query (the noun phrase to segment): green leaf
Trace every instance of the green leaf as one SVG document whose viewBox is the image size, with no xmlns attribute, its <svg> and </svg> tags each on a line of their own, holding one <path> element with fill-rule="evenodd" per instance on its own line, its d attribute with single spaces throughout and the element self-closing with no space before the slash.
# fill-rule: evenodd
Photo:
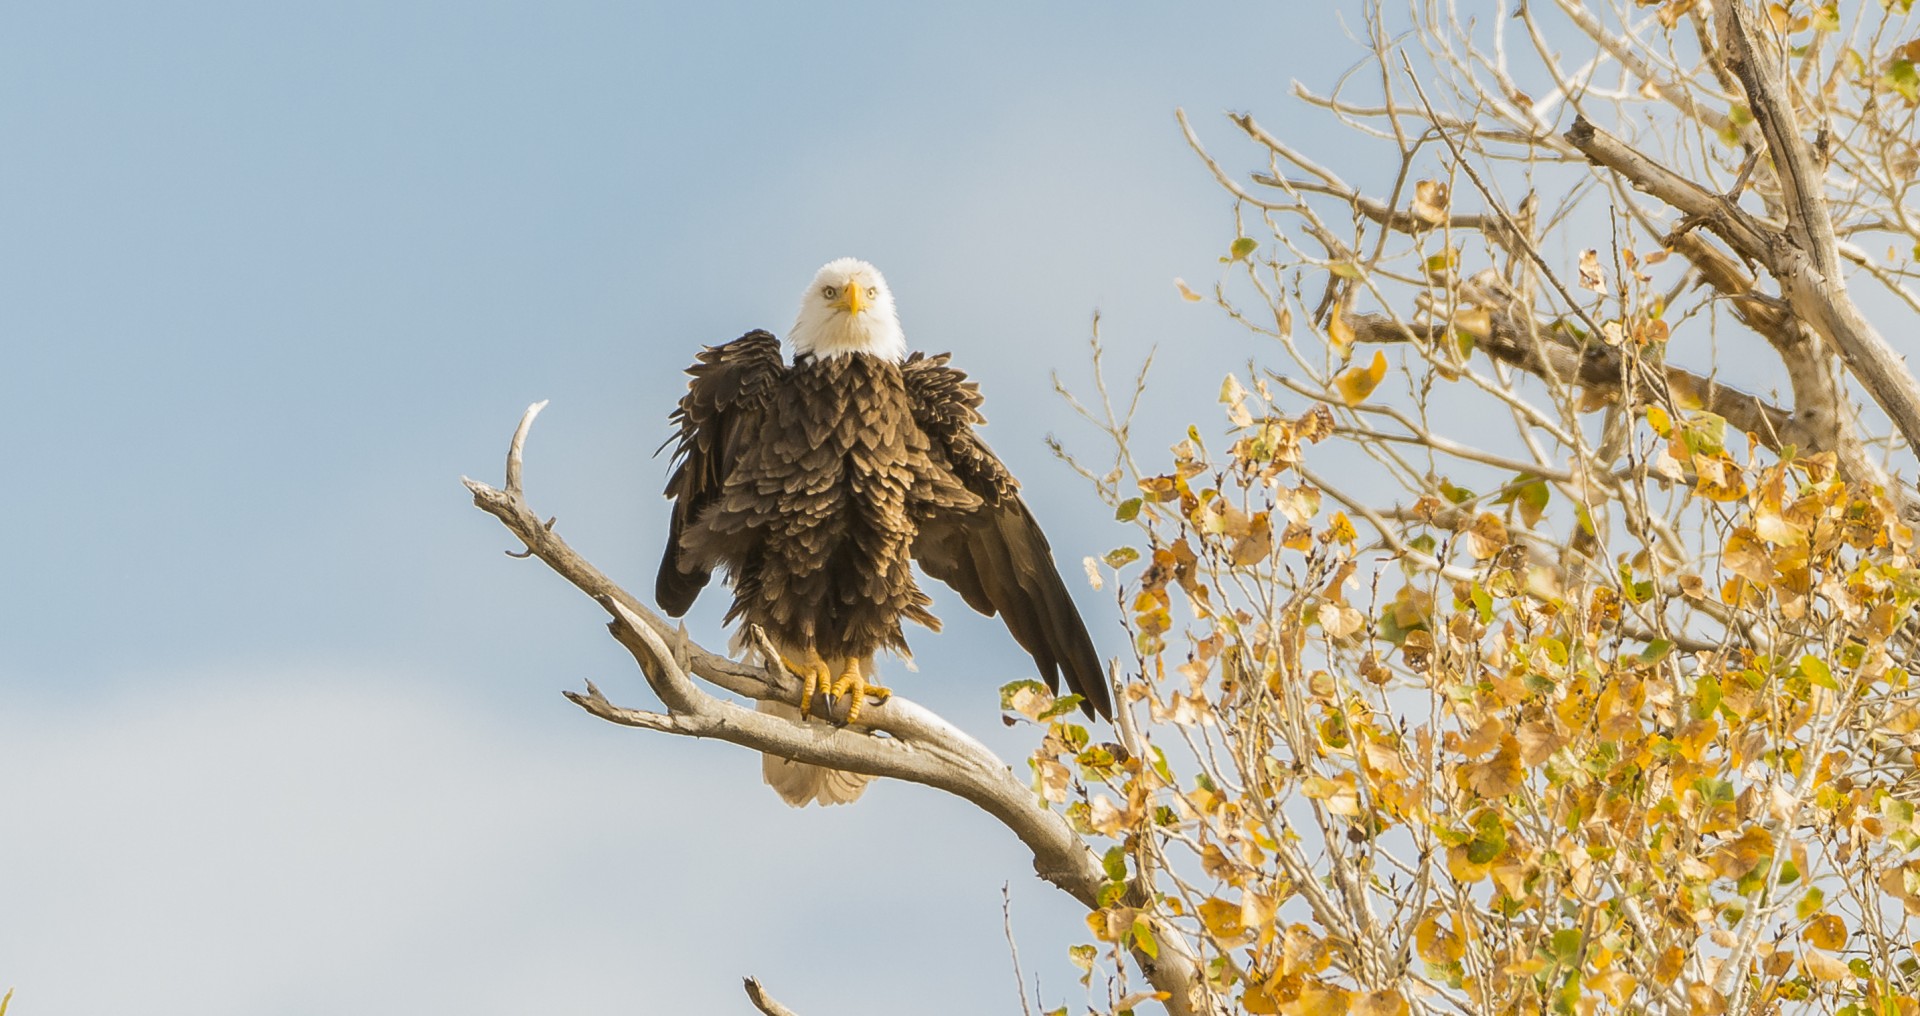
<svg viewBox="0 0 1920 1016">
<path fill-rule="evenodd" d="M 1092 944 L 1078 944 L 1070 947 L 1069 952 L 1070 960 L 1078 967 L 1084 970 L 1091 967 L 1097 955 L 1097 947 Z"/>
<path fill-rule="evenodd" d="M 1795 909 L 1796 919 L 1805 920 L 1820 912 L 1824 903 L 1824 892 L 1817 887 L 1810 887 L 1796 904 Z"/>
<path fill-rule="evenodd" d="M 1439 490 L 1442 496 L 1452 503 L 1457 505 L 1474 499 L 1477 495 L 1470 489 L 1455 486 L 1449 479 L 1443 477 L 1439 484 Z"/>
<path fill-rule="evenodd" d="M 1884 85 L 1902 96 L 1910 104 L 1920 104 L 1920 75 L 1911 59 L 1895 59 L 1880 79 Z"/>
<path fill-rule="evenodd" d="M 1144 917 L 1136 917 L 1132 930 L 1132 936 L 1135 947 L 1151 959 L 1158 959 L 1158 946 Z"/>
<path fill-rule="evenodd" d="M 1492 597 L 1476 580 L 1471 587 L 1471 597 L 1480 621 L 1484 624 L 1490 624 L 1494 617 Z"/>
<path fill-rule="evenodd" d="M 1562 929 L 1553 933 L 1551 941 L 1551 951 L 1556 961 L 1563 966 L 1571 966 L 1578 960 L 1582 937 L 1581 932 L 1577 929 Z"/>
<path fill-rule="evenodd" d="M 1118 569 L 1139 559 L 1141 555 L 1134 547 L 1121 547 L 1110 551 L 1105 555 L 1104 560 L 1111 568 Z"/>
<path fill-rule="evenodd" d="M 1106 746 L 1098 745 L 1085 749 L 1077 754 L 1076 761 L 1080 769 L 1082 778 L 1088 781 L 1104 781 L 1117 777 L 1121 771 L 1116 757 Z"/>
<path fill-rule="evenodd" d="M 1092 944 L 1082 944 L 1069 947 L 1069 959 L 1075 966 L 1084 972 L 1080 982 L 1088 985 L 1097 954 L 1096 947 Z M 1057 1010 L 1050 1011 L 1044 1016 L 1066 1016 L 1068 1010 L 1065 1006 Z"/>
<path fill-rule="evenodd" d="M 1896 829 L 1906 829 L 1911 827 L 1914 821 L 1915 809 L 1912 803 L 1894 798 L 1890 795 L 1882 798 L 1879 807 L 1880 814 L 1885 822 Z"/>
<path fill-rule="evenodd" d="M 1646 646 L 1640 654 L 1639 659 L 1644 663 L 1656 663 L 1667 656 L 1673 648 L 1673 643 L 1666 639 L 1657 638 L 1649 641 Z"/>
<path fill-rule="evenodd" d="M 1812 655 L 1804 655 L 1800 660 L 1797 667 L 1798 672 L 1813 684 L 1831 690 L 1838 690 L 1837 682 L 1833 678 L 1830 668 L 1826 662 Z"/>
<path fill-rule="evenodd" d="M 1508 846 L 1507 832 L 1498 815 L 1490 811 L 1483 811 L 1473 821 L 1476 836 L 1467 845 L 1467 855 L 1470 861 L 1476 864 L 1486 864 L 1503 854 Z"/>
<path fill-rule="evenodd" d="M 1000 687 L 1000 705 L 1003 710 L 1012 709 L 1015 695 L 1022 690 L 1032 690 L 1036 692 L 1048 692 L 1047 687 L 1038 680 L 1030 679 L 1015 680 Z"/>
<path fill-rule="evenodd" d="M 1702 777 L 1694 779 L 1693 788 L 1710 806 L 1725 804 L 1730 805 L 1736 800 L 1736 794 L 1731 781 Z"/>
<path fill-rule="evenodd" d="M 1577 523 L 1582 531 L 1591 536 L 1597 535 L 1590 513 L 1584 503 L 1576 503 L 1574 507 Z"/>
<path fill-rule="evenodd" d="M 1102 865 L 1109 879 L 1114 882 L 1124 882 L 1127 873 L 1125 852 L 1123 846 L 1115 845 L 1106 851 L 1102 859 Z"/>
<path fill-rule="evenodd" d="M 1726 420 L 1718 415 L 1702 410 L 1688 417 L 1683 427 L 1683 437 L 1688 451 L 1699 454 L 1717 455 L 1725 451 Z"/>
<path fill-rule="evenodd" d="M 1079 708 L 1085 697 L 1076 693 L 1071 693 L 1066 695 L 1057 697 L 1053 703 L 1035 718 L 1040 721 L 1046 721 L 1070 713 Z"/>
<path fill-rule="evenodd" d="M 1258 242 L 1252 238 L 1243 236 L 1235 239 L 1230 248 L 1231 257 L 1235 260 L 1242 260 L 1252 254 L 1258 247 Z"/>
<path fill-rule="evenodd" d="M 1362 278 L 1362 274 L 1359 268 L 1351 262 L 1343 260 L 1331 263 L 1328 268 L 1335 276 L 1356 281 Z"/>
<path fill-rule="evenodd" d="M 1131 522 L 1139 515 L 1143 502 L 1143 498 L 1135 497 L 1123 501 L 1118 507 L 1116 513 L 1116 520 L 1122 522 Z"/>
</svg>

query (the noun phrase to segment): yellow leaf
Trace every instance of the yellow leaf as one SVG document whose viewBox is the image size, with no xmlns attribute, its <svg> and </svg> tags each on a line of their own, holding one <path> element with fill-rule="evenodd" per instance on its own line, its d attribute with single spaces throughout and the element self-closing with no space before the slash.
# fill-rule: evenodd
<svg viewBox="0 0 1920 1016">
<path fill-rule="evenodd" d="M 1200 302 L 1203 298 L 1201 295 L 1193 291 L 1184 280 L 1180 278 L 1176 278 L 1174 282 L 1179 293 L 1184 300 L 1191 302 Z"/>
<path fill-rule="evenodd" d="M 1743 470 L 1728 456 L 1723 452 L 1716 455 L 1693 454 L 1692 458 L 1698 479 L 1695 490 L 1700 495 L 1716 502 L 1729 502 L 1739 500 L 1746 496 L 1748 490 Z"/>
<path fill-rule="evenodd" d="M 1803 956 L 1803 965 L 1809 975 L 1820 981 L 1833 982 L 1851 981 L 1854 975 L 1847 965 L 1839 959 L 1827 953 L 1819 951 L 1810 951 Z"/>
<path fill-rule="evenodd" d="M 1658 406 L 1648 406 L 1646 416 L 1649 424 L 1656 434 L 1662 437 L 1667 437 L 1671 430 L 1671 419 L 1664 409 Z"/>
<path fill-rule="evenodd" d="M 1406 1016 L 1409 1012 L 1409 1005 L 1405 998 L 1395 989 L 1387 989 L 1362 995 L 1353 1001 L 1350 1013 L 1354 1016 Z"/>
<path fill-rule="evenodd" d="M 1915 889 L 1920 887 L 1920 873 L 1915 870 L 1917 862 L 1910 862 L 1905 865 L 1885 871 L 1877 882 L 1879 888 L 1900 900 L 1908 916 L 1920 916 L 1920 895 L 1916 895 Z"/>
<path fill-rule="evenodd" d="M 1486 340 L 1492 333 L 1491 311 L 1485 308 L 1477 307 L 1456 307 L 1453 311 L 1450 319 L 1454 328 L 1471 336 L 1476 340 Z"/>
<path fill-rule="evenodd" d="M 1813 919 L 1803 931 L 1801 937 L 1816 948 L 1826 950 L 1838 950 L 1845 944 L 1848 934 L 1845 924 L 1838 916 L 1829 913 L 1819 915 Z"/>
<path fill-rule="evenodd" d="M 1352 544 L 1357 538 L 1357 533 L 1348 517 L 1342 512 L 1336 512 L 1329 521 L 1328 527 L 1322 535 L 1322 539 L 1335 541 L 1345 544 Z"/>
<path fill-rule="evenodd" d="M 1198 906 L 1199 916 L 1209 936 L 1222 945 L 1230 947 L 1235 944 L 1244 936 L 1246 931 L 1242 918 L 1242 907 L 1216 897 L 1210 897 Z"/>
<path fill-rule="evenodd" d="M 1487 717 L 1463 738 L 1450 731 L 1443 737 L 1443 746 L 1446 750 L 1457 752 L 1465 758 L 1474 759 L 1491 752 L 1502 743 L 1508 733 L 1508 725 L 1499 715 L 1492 715 Z"/>
<path fill-rule="evenodd" d="M 1464 957 L 1464 943 L 1449 930 L 1440 925 L 1436 917 L 1429 916 L 1416 927 L 1416 947 L 1422 959 L 1437 966 L 1458 962 Z"/>
<path fill-rule="evenodd" d="M 1258 563 L 1271 555 L 1273 544 L 1271 523 L 1269 513 L 1261 511 L 1250 518 L 1246 533 L 1231 548 L 1231 560 L 1233 565 L 1242 567 Z"/>
<path fill-rule="evenodd" d="M 1412 207 L 1413 215 L 1431 225 L 1440 225 L 1446 222 L 1449 193 L 1446 183 L 1431 180 L 1423 180 L 1416 183 Z"/>
<path fill-rule="evenodd" d="M 1355 340 L 1355 335 L 1341 308 L 1337 306 L 1329 317 L 1326 336 L 1329 343 L 1343 360 L 1348 357 Z"/>
<path fill-rule="evenodd" d="M 1447 851 L 1447 866 L 1449 875 L 1457 882 L 1465 884 L 1475 882 L 1487 877 L 1489 865 L 1472 862 L 1466 846 L 1448 846 Z"/>
<path fill-rule="evenodd" d="M 1388 362 L 1383 351 L 1377 350 L 1368 368 L 1349 368 L 1341 372 L 1335 379 L 1335 386 L 1343 401 L 1350 406 L 1363 402 L 1385 377 L 1388 367 Z"/>
<path fill-rule="evenodd" d="M 1498 555 L 1509 543 L 1506 527 L 1499 517 L 1490 513 L 1482 513 L 1474 521 L 1467 533 L 1469 551 L 1477 560 L 1486 560 Z"/>
<path fill-rule="evenodd" d="M 1674 945 L 1662 951 L 1654 966 L 1653 975 L 1655 980 L 1671 983 L 1678 977 L 1683 970 L 1687 953 L 1680 946 Z"/>
<path fill-rule="evenodd" d="M 1351 994 L 1347 990 L 1315 981 L 1303 986 L 1295 1001 L 1290 1005 L 1283 1006 L 1283 1011 L 1290 1016 L 1346 1016 L 1351 1010 Z"/>
<path fill-rule="evenodd" d="M 1751 871 L 1772 854 L 1774 844 L 1772 835 L 1762 827 L 1755 826 L 1749 828 L 1738 838 L 1723 844 L 1710 855 L 1709 862 L 1720 878 L 1737 879 Z"/>
<path fill-rule="evenodd" d="M 1566 743 L 1566 738 L 1560 735 L 1552 723 L 1542 720 L 1522 724 L 1516 731 L 1523 765 L 1538 766 Z"/>
<path fill-rule="evenodd" d="M 1241 922 L 1243 927 L 1250 930 L 1260 929 L 1272 923 L 1278 906 L 1278 900 L 1268 894 L 1250 890 L 1243 893 L 1241 908 Z"/>
<path fill-rule="evenodd" d="M 1585 980 L 1586 986 L 1600 990 L 1614 1007 L 1622 1007 L 1637 987 L 1638 983 L 1637 979 L 1623 971 L 1611 970 L 1589 976 Z"/>
<path fill-rule="evenodd" d="M 1396 746 L 1369 739 L 1365 743 L 1362 757 L 1371 775 L 1378 779 L 1403 779 L 1411 775 L 1404 763 Z"/>
<path fill-rule="evenodd" d="M 1595 292 L 1603 294 L 1607 292 L 1596 249 L 1586 249 L 1579 255 L 1578 274 L 1580 286 Z"/>
<path fill-rule="evenodd" d="M 1300 785 L 1303 794 L 1310 799 L 1325 801 L 1329 811 L 1335 814 L 1351 816 L 1359 813 L 1359 806 L 1356 781 L 1353 773 L 1347 772 L 1332 778 L 1312 776 L 1302 780 Z"/>
<path fill-rule="evenodd" d="M 1488 798 L 1502 797 L 1512 792 L 1524 780 L 1524 771 L 1520 763 L 1518 741 L 1509 735 L 1501 743 L 1500 749 L 1489 761 L 1462 766 L 1460 771 L 1467 786 L 1480 796 Z"/>
<path fill-rule="evenodd" d="M 1136 916 L 1135 908 L 1117 907 L 1089 912 L 1086 916 L 1086 922 L 1090 930 L 1099 941 L 1112 942 L 1121 941 L 1125 936 L 1131 934 Z"/>
<path fill-rule="evenodd" d="M 1343 603 L 1325 602 L 1318 607 L 1317 616 L 1324 631 L 1329 637 L 1337 639 L 1346 637 L 1359 630 L 1365 618 L 1359 611 Z"/>
<path fill-rule="evenodd" d="M 1293 422 L 1297 439 L 1315 444 L 1333 434 L 1335 423 L 1330 410 L 1323 404 L 1316 404 L 1312 409 L 1304 413 Z"/>
</svg>

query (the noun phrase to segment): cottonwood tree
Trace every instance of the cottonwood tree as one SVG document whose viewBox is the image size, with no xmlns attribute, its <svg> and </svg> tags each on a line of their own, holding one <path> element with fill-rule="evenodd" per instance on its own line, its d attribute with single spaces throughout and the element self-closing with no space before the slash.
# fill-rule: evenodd
<svg viewBox="0 0 1920 1016">
<path fill-rule="evenodd" d="M 662 703 L 658 711 L 618 707 L 590 685 L 573 700 L 605 720 L 923 784 L 958 794 L 1002 822 L 1032 850 L 1035 871 L 1088 908 L 1087 942 L 1060 946 L 1087 973 L 1096 1012 L 1159 1004 L 1172 1013 L 1920 1012 L 1920 828 L 1915 812 L 1916 494 L 1906 482 L 1920 438 L 1920 388 L 1886 333 L 1913 329 L 1920 214 L 1911 204 L 1920 49 L 1908 3 L 1523 0 L 1504 9 L 1420 0 L 1409 10 L 1364 10 L 1359 67 L 1321 91 L 1298 85 L 1285 115 L 1330 117 L 1352 143 L 1318 159 L 1251 114 L 1207 130 L 1179 123 L 1237 213 L 1212 294 L 1197 292 L 1258 336 L 1255 359 L 1168 453 L 1137 448 L 1127 411 L 1105 392 L 1078 402 L 1114 450 L 1071 457 L 1134 537 L 1087 570 L 1114 597 L 1135 639 L 1112 673 L 1121 716 L 1112 732 L 1088 729 L 1036 682 L 1002 689 L 1008 713 L 1032 724 L 1039 747 L 1017 767 L 900 696 L 863 714 L 859 728 L 803 726 L 711 694 L 798 702 L 798 681 L 698 648 L 569 549 L 524 503 L 517 432 L 503 491 L 468 481 L 477 498 L 542 560 L 603 603 Z"/>
</svg>

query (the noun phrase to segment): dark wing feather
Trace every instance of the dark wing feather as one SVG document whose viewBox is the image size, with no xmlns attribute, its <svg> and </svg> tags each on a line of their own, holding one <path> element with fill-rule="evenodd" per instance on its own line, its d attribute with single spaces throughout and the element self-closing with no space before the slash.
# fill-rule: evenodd
<svg viewBox="0 0 1920 1016">
<path fill-rule="evenodd" d="M 920 525 L 913 556 L 927 574 L 953 587 L 973 609 L 989 616 L 1000 615 L 1017 642 L 1032 656 L 1048 686 L 1058 691 L 1061 677 L 1071 691 L 1084 697 L 1083 707 L 1091 716 L 1113 717 L 1107 683 L 1089 633 L 1054 562 L 1048 541 L 1017 492 L 1017 483 L 972 429 L 980 421 L 978 387 L 947 363 L 946 355 L 926 359 L 915 353 L 902 367 L 917 421 L 949 469 L 982 503 L 973 509 L 934 507 Z"/>
<path fill-rule="evenodd" d="M 683 615 L 712 576 L 710 568 L 689 558 L 681 540 L 685 531 L 719 495 L 742 445 L 757 438 L 768 399 L 786 370 L 776 337 L 758 329 L 734 341 L 705 349 L 687 372 L 691 377 L 688 390 L 669 419 L 678 429 L 674 459 L 677 464 L 664 493 L 674 500 L 669 538 L 656 580 L 656 601 L 671 616 Z"/>
</svg>

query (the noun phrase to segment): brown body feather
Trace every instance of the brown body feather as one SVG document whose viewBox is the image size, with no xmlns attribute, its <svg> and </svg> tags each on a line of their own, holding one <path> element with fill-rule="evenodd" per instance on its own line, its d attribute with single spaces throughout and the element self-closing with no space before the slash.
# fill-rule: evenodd
<svg viewBox="0 0 1920 1016">
<path fill-rule="evenodd" d="M 910 564 L 955 588 L 973 609 L 1000 616 L 1055 689 L 1061 677 L 1094 714 L 1111 717 L 1110 703 L 1097 655 L 1039 528 L 1017 493 L 1015 481 L 972 429 L 980 421 L 978 389 L 941 356 L 894 362 L 860 353 L 786 365 L 771 334 L 755 332 L 702 353 L 672 421 L 678 425 L 677 466 L 665 491 L 675 502 L 670 536 L 655 588 L 660 605 L 674 617 L 686 612 L 715 569 L 727 569 L 735 598 L 727 618 L 761 625 L 779 646 L 811 650 L 828 659 L 866 661 L 883 649 L 906 651 L 902 620 L 939 629 Z"/>
</svg>

